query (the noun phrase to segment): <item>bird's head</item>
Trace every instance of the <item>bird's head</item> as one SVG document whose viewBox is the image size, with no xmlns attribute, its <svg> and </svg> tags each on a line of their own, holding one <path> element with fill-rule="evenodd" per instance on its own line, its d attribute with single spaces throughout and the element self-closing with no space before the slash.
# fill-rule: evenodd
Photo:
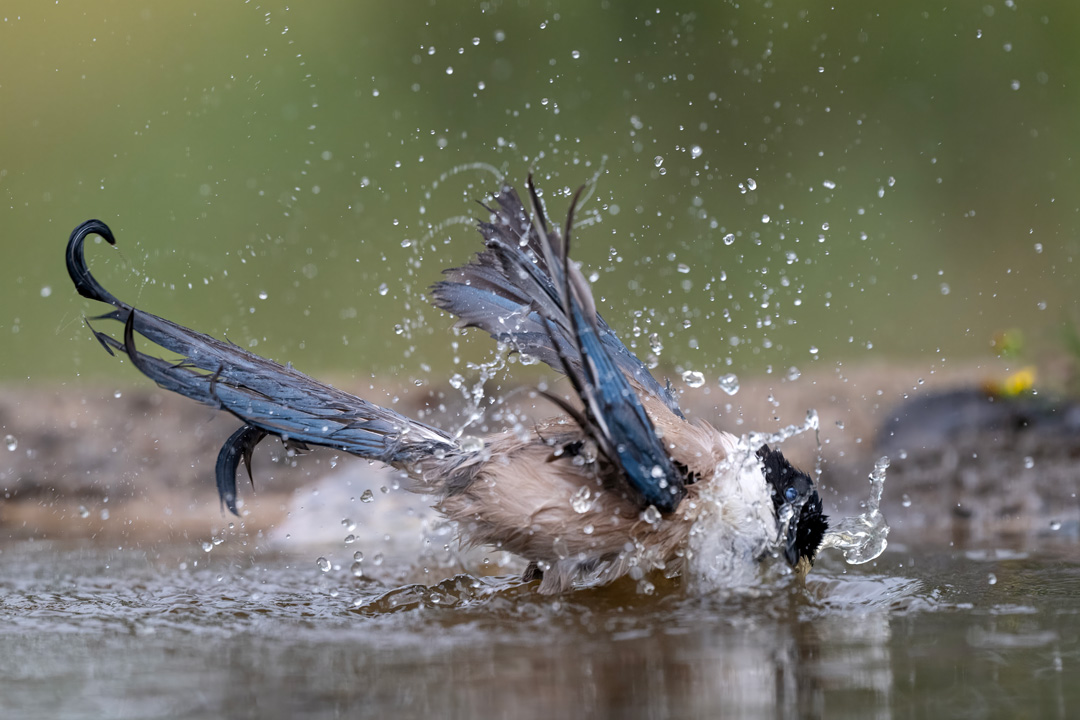
<svg viewBox="0 0 1080 720">
<path fill-rule="evenodd" d="M 828 526 L 828 518 L 823 513 L 822 501 L 810 476 L 792 466 L 780 452 L 764 445 L 756 452 L 763 464 L 763 473 L 770 491 L 778 521 L 782 523 L 788 518 L 785 537 L 781 541 L 784 557 L 791 566 L 802 573 L 808 571 L 813 563 Z"/>
</svg>

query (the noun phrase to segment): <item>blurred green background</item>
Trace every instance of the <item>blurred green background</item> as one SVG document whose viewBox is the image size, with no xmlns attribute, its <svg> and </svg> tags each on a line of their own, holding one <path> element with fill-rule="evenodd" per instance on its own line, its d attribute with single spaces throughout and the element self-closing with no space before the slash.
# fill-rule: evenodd
<svg viewBox="0 0 1080 720">
<path fill-rule="evenodd" d="M 534 171 L 552 216 L 562 217 L 575 187 L 594 182 L 575 250 L 594 280 L 603 315 L 645 357 L 654 333 L 664 371 L 781 373 L 877 360 L 904 361 L 921 371 L 955 359 L 989 356 L 994 332 L 1022 328 L 1030 354 L 1055 349 L 1077 319 L 1074 258 L 1078 250 L 1077 154 L 1080 149 L 1080 5 L 1074 2 L 857 3 L 687 2 L 284 3 L 207 1 L 181 3 L 8 1 L 0 13 L 0 184 L 4 223 L 0 326 L 0 376 L 12 381 L 137 380 L 95 345 L 81 319 L 105 309 L 74 294 L 61 255 L 71 228 L 91 216 L 107 221 L 118 235 L 119 251 L 91 244 L 90 266 L 107 287 L 131 303 L 316 374 L 356 379 L 397 373 L 402 381 L 443 381 L 469 357 L 486 357 L 491 344 L 471 335 L 460 352 L 448 352 L 450 322 L 423 299 L 441 269 L 467 261 L 480 244 L 471 223 L 503 174 L 516 185 Z"/>
</svg>

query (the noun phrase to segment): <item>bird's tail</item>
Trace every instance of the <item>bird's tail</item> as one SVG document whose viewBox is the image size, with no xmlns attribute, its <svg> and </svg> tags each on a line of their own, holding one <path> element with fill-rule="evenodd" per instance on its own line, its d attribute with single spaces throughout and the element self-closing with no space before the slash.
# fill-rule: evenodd
<svg viewBox="0 0 1080 720">
<path fill-rule="evenodd" d="M 228 439 L 219 453 L 216 470 L 218 491 L 223 503 L 236 514 L 236 474 L 242 458 L 250 468 L 250 453 L 261 439 L 272 434 L 295 446 L 325 446 L 406 469 L 426 457 L 457 452 L 457 443 L 446 433 L 318 381 L 298 371 L 154 315 L 138 310 L 109 293 L 90 273 L 84 258 L 84 240 L 95 233 L 111 244 L 116 244 L 110 228 L 99 220 L 89 220 L 76 228 L 70 238 L 66 251 L 67 270 L 77 290 L 82 296 L 114 305 L 114 310 L 95 319 L 113 319 L 125 325 L 122 340 L 90 327 L 96 338 L 110 354 L 125 353 L 136 368 L 164 388 L 233 414 L 245 424 Z M 135 347 L 135 333 L 181 358 L 174 362 L 142 353 Z"/>
</svg>

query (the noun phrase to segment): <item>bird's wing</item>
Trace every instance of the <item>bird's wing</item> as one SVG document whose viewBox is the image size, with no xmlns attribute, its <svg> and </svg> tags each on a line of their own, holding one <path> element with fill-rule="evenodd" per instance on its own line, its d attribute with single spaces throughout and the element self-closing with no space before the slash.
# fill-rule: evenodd
<svg viewBox="0 0 1080 720">
<path fill-rule="evenodd" d="M 125 325 L 122 340 L 91 327 L 96 338 L 109 353 L 125 353 L 135 367 L 164 388 L 229 412 L 244 422 L 244 426 L 225 442 L 216 464 L 219 495 L 232 512 L 236 512 L 236 471 L 241 459 L 249 460 L 252 448 L 266 435 L 274 435 L 298 446 L 322 445 L 402 467 L 439 449 L 445 452 L 455 449 L 454 441 L 442 431 L 320 382 L 296 370 L 152 314 L 137 310 L 108 291 L 92 276 L 85 262 L 83 246 L 87 235 L 98 234 L 112 245 L 116 241 L 106 224 L 92 219 L 73 230 L 67 249 L 67 269 L 79 294 L 115 306 L 113 311 L 96 319 L 113 319 Z M 181 358 L 173 362 L 140 352 L 135 345 L 136 333 Z"/>
<path fill-rule="evenodd" d="M 506 187 L 495 198 L 496 207 L 486 207 L 491 219 L 478 225 L 486 246 L 468 265 L 443 271 L 447 278 L 432 287 L 431 293 L 434 304 L 459 318 L 459 327 L 478 327 L 523 354 L 540 360 L 561 372 L 565 361 L 574 372 L 583 372 L 582 357 L 576 346 L 574 319 L 565 311 L 556 279 L 560 270 L 552 267 L 546 246 L 550 231 L 540 203 L 532 201 L 533 213 L 526 210 L 516 190 Z M 596 339 L 618 369 L 643 391 L 661 399 L 670 411 L 683 417 L 671 387 L 663 385 L 652 376 L 642 361 L 629 350 L 595 310 L 590 293 L 588 305 L 590 313 L 589 324 L 595 328 Z"/>
<path fill-rule="evenodd" d="M 433 288 L 436 304 L 460 317 L 462 324 L 479 327 L 498 339 L 509 342 L 521 352 L 533 355 L 566 374 L 585 407 L 581 411 L 556 396 L 548 395 L 576 420 L 607 460 L 616 467 L 645 505 L 653 505 L 662 512 L 673 511 L 685 493 L 684 473 L 671 458 L 635 391 L 635 385 L 663 400 L 667 407 L 682 417 L 672 395 L 659 385 L 598 315 L 588 282 L 567 254 L 577 197 L 573 200 L 562 239 L 548 225 L 530 177 L 531 221 L 514 190 L 505 190 L 498 196 L 499 210 L 492 210 L 493 222 L 480 224 L 488 248 L 467 266 L 448 271 L 449 278 Z"/>
</svg>

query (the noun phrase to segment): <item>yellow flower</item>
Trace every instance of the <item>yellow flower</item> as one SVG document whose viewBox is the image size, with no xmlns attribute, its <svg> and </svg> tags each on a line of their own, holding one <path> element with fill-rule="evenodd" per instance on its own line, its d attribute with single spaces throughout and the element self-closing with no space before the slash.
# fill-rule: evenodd
<svg viewBox="0 0 1080 720">
<path fill-rule="evenodd" d="M 1014 397 L 1032 391 L 1036 378 L 1036 371 L 1034 367 L 1028 366 L 1017 371 L 1008 376 L 1003 380 L 993 385 L 993 390 L 995 394 L 1006 397 Z"/>
</svg>

